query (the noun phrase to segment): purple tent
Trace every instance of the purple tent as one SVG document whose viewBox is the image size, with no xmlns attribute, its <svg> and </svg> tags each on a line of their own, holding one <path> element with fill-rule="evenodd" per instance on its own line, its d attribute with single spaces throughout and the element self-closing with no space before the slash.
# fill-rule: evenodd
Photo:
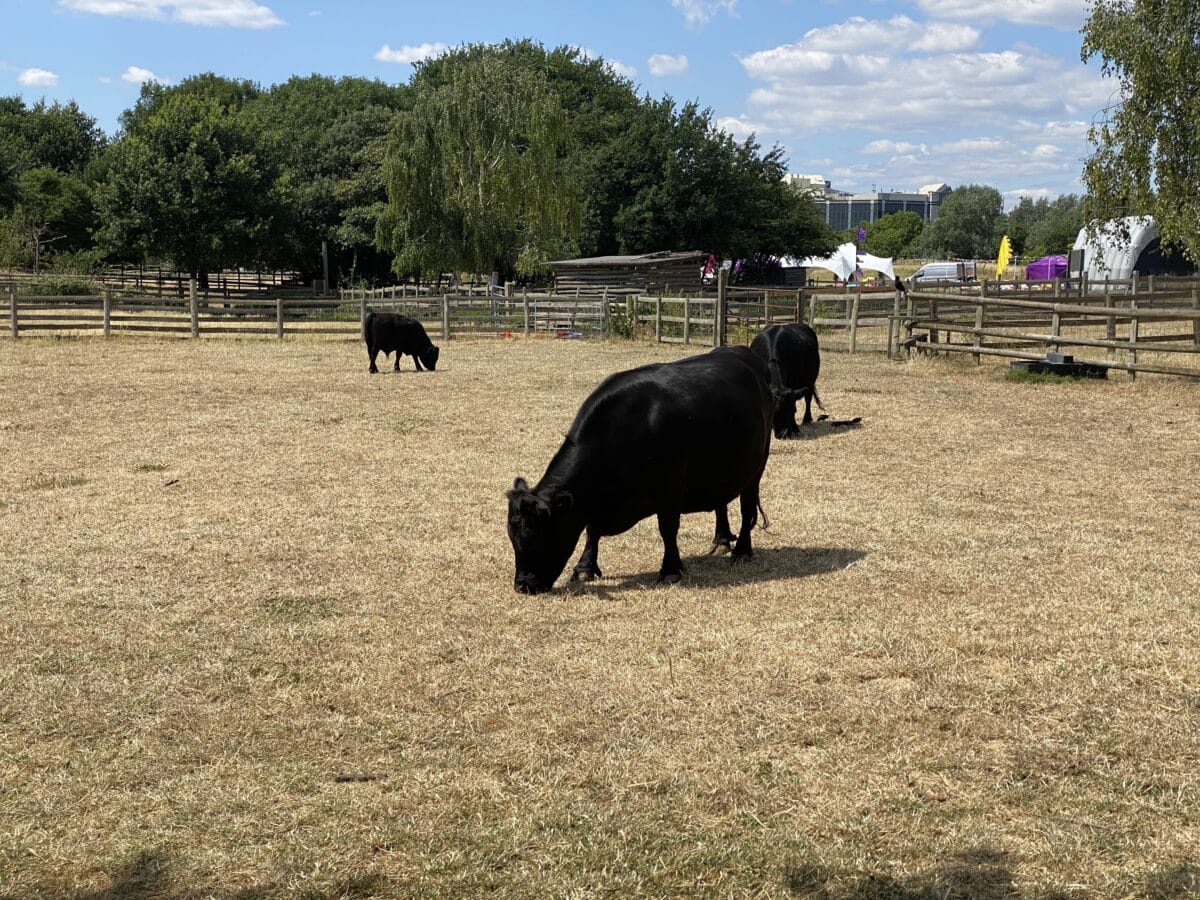
<svg viewBox="0 0 1200 900">
<path fill-rule="evenodd" d="M 1066 277 L 1068 268 L 1068 257 L 1060 255 L 1050 255 L 1039 259 L 1026 266 L 1026 280 L 1051 280 L 1062 277 Z"/>
</svg>

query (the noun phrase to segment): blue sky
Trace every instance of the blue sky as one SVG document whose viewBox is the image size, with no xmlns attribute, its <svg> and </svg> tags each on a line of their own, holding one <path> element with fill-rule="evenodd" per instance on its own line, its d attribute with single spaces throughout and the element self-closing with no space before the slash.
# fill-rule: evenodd
<svg viewBox="0 0 1200 900">
<path fill-rule="evenodd" d="M 911 190 L 930 182 L 993 184 L 1012 202 L 1018 195 L 1049 196 L 1078 191 L 1087 126 L 1115 90 L 1079 58 L 1080 30 L 1088 0 L 651 0 L 607 2 L 377 2 L 349 0 L 0 0 L 5 37 L 0 43 L 0 93 L 55 100 L 75 99 L 111 133 L 146 77 L 171 82 L 205 70 L 274 84 L 296 74 L 357 75 L 397 82 L 408 80 L 411 60 L 459 43 L 531 37 L 549 46 L 570 43 L 608 60 L 647 94 L 700 100 L 738 137 L 755 130 L 763 144 L 783 144 L 793 172 L 822 175 L 844 190 Z"/>
</svg>

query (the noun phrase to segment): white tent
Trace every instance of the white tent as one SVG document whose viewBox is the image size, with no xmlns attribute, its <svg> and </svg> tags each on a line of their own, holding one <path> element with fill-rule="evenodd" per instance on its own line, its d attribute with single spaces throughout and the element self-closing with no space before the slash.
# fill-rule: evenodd
<svg viewBox="0 0 1200 900">
<path fill-rule="evenodd" d="M 858 256 L 858 263 L 860 268 L 880 272 L 894 281 L 895 275 L 893 265 L 893 258 L 883 258 L 861 252 Z"/>
<path fill-rule="evenodd" d="M 1080 230 L 1073 246 L 1071 277 L 1077 277 L 1085 272 L 1090 280 L 1102 281 L 1106 278 L 1117 279 L 1129 279 L 1135 270 L 1139 257 L 1149 244 L 1160 236 L 1159 228 L 1150 217 L 1127 217 L 1122 220 L 1128 232 L 1129 242 L 1123 241 L 1116 230 L 1116 222 L 1106 223 L 1094 240 L 1088 238 L 1086 227 Z M 1078 269 L 1077 256 L 1074 251 L 1083 250 L 1083 272 Z"/>
<path fill-rule="evenodd" d="M 781 265 L 786 268 L 796 267 L 819 268 L 833 272 L 839 279 L 844 281 L 853 275 L 857 268 L 881 272 L 894 280 L 893 259 L 883 258 L 864 253 L 857 253 L 856 244 L 848 242 L 840 245 L 830 257 L 811 257 L 799 260 L 789 257 L 781 258 Z"/>
</svg>

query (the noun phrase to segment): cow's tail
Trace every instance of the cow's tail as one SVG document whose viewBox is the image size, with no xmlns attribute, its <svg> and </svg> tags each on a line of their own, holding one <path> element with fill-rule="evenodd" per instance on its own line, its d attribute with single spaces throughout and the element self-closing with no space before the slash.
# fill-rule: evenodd
<svg viewBox="0 0 1200 900">
<path fill-rule="evenodd" d="M 757 510 L 761 519 L 759 526 L 761 530 L 765 532 L 769 530 L 770 524 L 769 519 L 761 503 L 761 498 L 757 503 Z"/>
<path fill-rule="evenodd" d="M 363 339 L 367 340 L 370 332 L 371 324 L 376 314 L 373 310 L 369 310 L 363 320 Z"/>
<path fill-rule="evenodd" d="M 816 390 L 815 383 L 808 389 L 811 391 L 812 397 L 819 409 L 823 412 L 827 412 Z"/>
</svg>

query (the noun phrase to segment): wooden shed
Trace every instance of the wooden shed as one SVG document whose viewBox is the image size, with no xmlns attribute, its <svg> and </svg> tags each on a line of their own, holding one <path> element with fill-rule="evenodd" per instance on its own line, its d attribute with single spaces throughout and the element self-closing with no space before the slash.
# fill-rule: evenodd
<svg viewBox="0 0 1200 900">
<path fill-rule="evenodd" d="M 550 263 L 555 279 L 557 293 L 598 293 L 604 286 L 615 292 L 675 293 L 702 290 L 701 272 L 709 256 L 706 251 L 664 251 L 646 254 L 605 256 L 555 261 Z"/>
</svg>

